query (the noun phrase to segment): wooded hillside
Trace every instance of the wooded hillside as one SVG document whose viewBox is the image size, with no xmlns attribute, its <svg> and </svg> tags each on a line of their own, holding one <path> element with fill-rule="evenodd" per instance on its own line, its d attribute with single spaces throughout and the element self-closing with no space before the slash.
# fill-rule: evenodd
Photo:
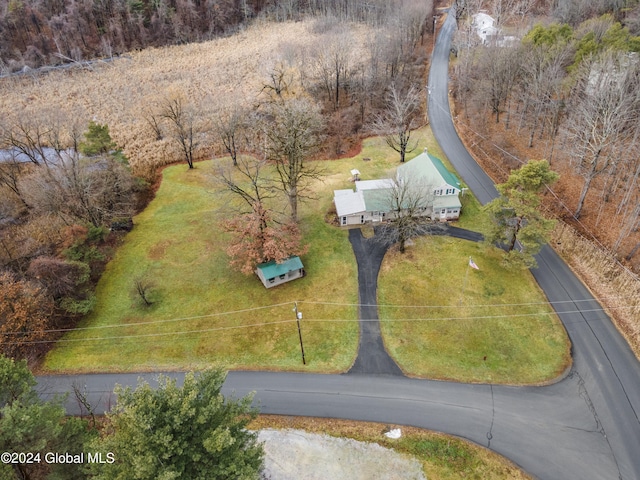
<svg viewBox="0 0 640 480">
<path fill-rule="evenodd" d="M 205 40 L 226 32 L 260 12 L 265 4 L 265 0 L 206 0 L 202 1 L 178 0 L 60 0 L 52 1 L 30 0 L 1 0 L 0 5 L 0 67 L 7 72 L 19 70 L 25 66 L 32 68 L 100 57 L 112 57 L 134 49 Z"/>
<path fill-rule="evenodd" d="M 640 38 L 634 23 L 627 26 L 621 22 L 632 21 L 635 10 L 615 11 L 574 24 L 560 22 L 566 12 L 558 6 L 554 11 L 559 18 L 539 17 L 539 23 L 521 30 L 523 37 L 505 35 L 517 31 L 516 24 L 498 26 L 501 32 L 482 44 L 469 20 L 462 21 L 455 43 L 457 50 L 455 95 L 462 113 L 458 118 L 460 126 L 478 148 L 479 157 L 500 180 L 527 159 L 547 159 L 561 178 L 546 201 L 547 208 L 555 215 L 574 225 L 586 235 L 595 237 L 622 260 L 637 265 L 636 255 L 640 247 L 640 198 L 639 193 L 640 165 L 637 153 L 640 146 Z"/>
</svg>

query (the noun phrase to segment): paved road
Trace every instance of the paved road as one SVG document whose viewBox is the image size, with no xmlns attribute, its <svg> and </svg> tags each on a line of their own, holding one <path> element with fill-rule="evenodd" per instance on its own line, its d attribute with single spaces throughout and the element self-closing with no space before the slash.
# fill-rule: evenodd
<svg viewBox="0 0 640 480">
<path fill-rule="evenodd" d="M 579 395 L 583 398 L 593 412 L 599 430 L 611 447 L 613 458 L 618 467 L 620 478 L 640 479 L 640 423 L 638 417 L 640 410 L 640 366 L 627 345 L 585 287 L 551 248 L 545 247 L 537 257 L 539 268 L 533 270 L 534 276 L 550 301 L 554 303 L 573 343 L 574 363 L 572 375 L 580 379 Z M 456 26 L 452 14 L 445 22 L 441 30 L 433 57 L 429 80 L 429 113 L 432 130 L 448 158 L 470 188 L 483 205 L 498 195 L 492 182 L 465 149 L 453 126 L 448 103 L 448 61 L 451 39 Z M 606 478 L 618 478 L 618 474 L 612 470 Z M 589 461 L 590 465 L 596 466 L 597 461 Z M 558 398 L 559 403 L 570 399 Z M 591 474 L 585 478 L 599 478 Z"/>
<path fill-rule="evenodd" d="M 256 402 L 264 413 L 344 418 L 423 427 L 458 435 L 488 447 L 508 457 L 538 478 L 553 480 L 578 480 L 640 479 L 640 425 L 637 414 L 640 408 L 640 366 L 628 347 L 586 289 L 551 249 L 545 248 L 538 257 L 539 268 L 533 272 L 548 297 L 554 304 L 573 342 L 574 364 L 568 376 L 554 385 L 542 387 L 503 387 L 488 385 L 469 385 L 411 379 L 398 376 L 361 374 L 329 375 L 264 372 L 231 372 L 225 384 L 225 393 L 243 395 L 250 391 L 256 391 Z M 432 127 L 444 150 L 460 174 L 481 201 L 486 202 L 496 193 L 490 182 L 464 150 L 452 149 L 457 135 L 448 131 L 445 115 L 436 113 L 446 106 L 448 41 L 455 25 L 448 19 L 438 40 L 430 78 L 431 91 L 430 110 Z M 74 382 L 81 388 L 86 385 L 90 398 L 100 412 L 114 403 L 111 392 L 115 383 L 134 385 L 138 375 L 103 375 L 40 377 L 39 384 L 44 394 L 68 391 Z M 79 406 L 70 397 L 68 404 L 69 412 L 78 412 Z"/>
</svg>

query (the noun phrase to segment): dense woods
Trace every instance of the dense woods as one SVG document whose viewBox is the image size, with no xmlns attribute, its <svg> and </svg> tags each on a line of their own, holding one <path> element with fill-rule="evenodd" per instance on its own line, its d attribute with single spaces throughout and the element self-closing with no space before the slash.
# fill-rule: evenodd
<svg viewBox="0 0 640 480">
<path fill-rule="evenodd" d="M 347 0 L 320 1 L 312 0 L 106 0 L 0 0 L 0 73 L 10 73 L 29 68 L 109 57 L 145 47 L 203 41 L 231 32 L 262 13 L 278 21 L 300 19 L 307 15 L 312 15 L 337 18 L 344 21 L 357 21 L 381 26 L 391 20 L 396 27 L 404 29 L 407 37 L 425 34 L 429 22 L 424 22 L 425 14 L 429 14 L 431 2 L 374 0 L 367 2 Z"/>
<path fill-rule="evenodd" d="M 610 7 L 608 13 L 592 18 L 575 17 L 565 18 L 561 1 L 555 11 L 558 19 L 536 24 L 519 40 L 504 41 L 501 34 L 481 45 L 470 23 L 462 22 L 455 42 L 457 51 L 455 95 L 462 109 L 461 127 L 469 126 L 467 132 L 483 144 L 485 161 L 501 177 L 520 165 L 517 158 L 546 158 L 561 179 L 553 189 L 557 196 L 548 195 L 546 207 L 557 216 L 577 226 L 583 233 L 594 236 L 625 261 L 633 263 L 640 244 L 640 227 L 638 187 L 640 168 L 637 155 L 639 135 L 640 95 L 640 39 L 634 21 L 637 5 L 624 11 Z M 605 2 L 589 2 L 590 7 L 584 15 L 605 9 Z M 563 23 L 559 20 L 569 20 L 581 23 Z"/>
<path fill-rule="evenodd" d="M 264 7 L 265 0 L 199 0 L 195 1 L 185 0 L 63 0 L 51 1 L 29 0 L 1 0 L 0 5 L 0 66 L 8 71 L 16 71 L 26 66 L 31 68 L 116 55 L 135 49 L 204 40 L 229 31 L 242 22 L 254 16 Z"/>
<path fill-rule="evenodd" d="M 131 229 L 131 218 L 139 198 L 147 193 L 147 185 L 132 175 L 125 157 L 114 148 L 107 126 L 90 122 L 83 136 L 74 139 L 64 149 L 47 147 L 37 141 L 38 135 L 23 134 L 14 137 L 7 156 L 0 161 L 0 189 L 12 193 L 3 197 L 0 219 L 0 263 L 3 269 L 0 275 L 0 352 L 11 357 L 33 359 L 45 350 L 62 329 L 71 327 L 80 316 L 92 310 L 94 303 L 93 289 L 107 260 L 117 231 Z M 63 133 L 49 125 L 39 133 L 48 138 L 61 138 Z M 114 232 L 110 244 L 106 242 L 110 229 Z"/>
<path fill-rule="evenodd" d="M 559 180 L 547 188 L 540 209 L 545 215 L 559 220 L 551 234 L 551 244 L 581 276 L 583 280 L 595 293 L 636 353 L 640 356 L 640 305 L 638 301 L 640 262 L 640 214 L 638 144 L 640 104 L 640 1 L 609 1 L 559 0 L 548 2 L 465 0 L 466 9 L 459 17 L 459 30 L 454 41 L 454 79 L 452 92 L 456 103 L 456 124 L 475 156 L 498 184 L 530 159 L 547 159 L 552 170 L 560 174 Z M 473 24 L 472 17 L 481 7 L 495 16 L 495 33 L 482 42 Z M 506 4 L 531 7 L 528 16 L 511 15 L 501 16 L 499 7 Z"/>
</svg>

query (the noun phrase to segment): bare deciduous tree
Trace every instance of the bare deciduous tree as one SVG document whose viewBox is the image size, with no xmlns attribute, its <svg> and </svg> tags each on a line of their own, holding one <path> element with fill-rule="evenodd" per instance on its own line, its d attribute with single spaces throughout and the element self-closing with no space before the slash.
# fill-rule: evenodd
<svg viewBox="0 0 640 480">
<path fill-rule="evenodd" d="M 639 115 L 640 99 L 638 92 L 640 65 L 636 62 L 631 62 L 627 56 L 622 54 L 607 54 L 601 60 L 588 63 L 583 69 L 570 108 L 570 115 L 567 133 L 572 145 L 572 155 L 576 162 L 575 168 L 585 180 L 574 215 L 577 219 L 581 215 L 585 200 L 593 180 L 613 168 L 627 149 L 627 143 L 633 138 Z"/>
<path fill-rule="evenodd" d="M 50 132 L 50 126 L 45 122 L 40 119 L 18 115 L 14 115 L 13 117 L 6 120 L 0 126 L 1 143 L 5 148 L 12 149 L 36 165 L 46 164 L 47 160 L 46 151 L 47 139 Z"/>
<path fill-rule="evenodd" d="M 19 186 L 25 192 L 25 200 L 37 213 L 58 215 L 70 225 L 80 220 L 99 227 L 114 217 L 125 217 L 131 215 L 135 185 L 130 172 L 117 160 L 109 156 L 104 156 L 86 159 L 73 154 L 67 156 L 64 161 L 48 167 L 36 169 L 30 174 L 21 179 Z"/>
<path fill-rule="evenodd" d="M 243 147 L 246 148 L 248 141 L 247 122 L 248 112 L 244 109 L 236 105 L 235 105 L 216 113 L 214 121 L 214 131 L 216 136 L 222 143 L 225 150 L 231 158 L 234 166 L 238 165 L 238 157 Z"/>
<path fill-rule="evenodd" d="M 160 115 L 170 123 L 173 137 L 179 144 L 185 159 L 190 169 L 194 169 L 194 157 L 195 151 L 198 145 L 196 137 L 198 132 L 196 130 L 194 114 L 193 113 L 181 95 L 176 95 L 171 98 L 165 100 L 161 105 Z"/>
<path fill-rule="evenodd" d="M 346 29 L 336 33 L 331 32 L 329 37 L 317 47 L 314 57 L 317 74 L 329 98 L 333 105 L 334 109 L 338 109 L 340 101 L 340 89 L 349 83 L 353 59 L 352 46 L 354 40 L 349 30 Z"/>
<path fill-rule="evenodd" d="M 249 211 L 244 208 L 240 209 L 241 214 L 256 212 L 257 209 L 261 210 L 266 208 L 266 200 L 274 198 L 273 185 L 272 180 L 268 178 L 264 171 L 267 164 L 265 160 L 259 160 L 252 157 L 241 156 L 235 164 L 231 167 L 219 166 L 216 177 L 219 184 L 236 199 L 239 199 L 244 206 L 249 207 Z M 262 223 L 262 228 L 266 228 L 266 223 Z"/>
<path fill-rule="evenodd" d="M 292 221 L 298 221 L 298 202 L 300 198 L 306 198 L 309 182 L 321 178 L 322 172 L 317 166 L 308 164 L 309 157 L 319 144 L 324 124 L 318 106 L 305 98 L 292 99 L 268 105 L 265 119 L 264 132 L 267 142 L 267 158 L 275 167 L 278 178 L 276 188 L 285 194 L 289 204 Z"/>
<path fill-rule="evenodd" d="M 500 122 L 500 114 L 503 109 L 516 82 L 521 65 L 520 60 L 521 56 L 518 49 L 510 48 L 505 48 L 495 45 L 486 47 L 482 51 L 480 62 L 481 68 L 481 75 L 485 80 L 483 83 L 484 94 L 488 103 L 496 117 L 496 123 Z"/>
<path fill-rule="evenodd" d="M 14 193 L 17 198 L 26 208 L 28 205 L 25 200 L 20 189 L 19 180 L 25 168 L 23 163 L 18 161 L 16 158 L 15 152 L 9 152 L 10 157 L 0 160 L 0 184 L 5 186 Z"/>
<path fill-rule="evenodd" d="M 155 284 L 152 279 L 145 275 L 134 278 L 133 285 L 133 295 L 137 298 L 142 301 L 145 307 L 149 307 L 154 304 L 153 295 L 153 291 L 155 288 Z"/>
<path fill-rule="evenodd" d="M 519 96 L 523 104 L 518 132 L 525 123 L 529 125 L 530 131 L 528 146 L 532 147 L 535 134 L 540 127 L 540 135 L 548 123 L 548 134 L 555 138 L 559 124 L 560 116 L 563 104 L 563 82 L 567 65 L 571 57 L 571 50 L 564 44 L 552 47 L 545 45 L 539 45 L 527 44 L 524 49 L 517 49 L 520 60 Z"/>
<path fill-rule="evenodd" d="M 405 161 L 406 154 L 412 152 L 417 147 L 417 143 L 411 143 L 411 132 L 419 126 L 421 98 L 418 89 L 412 85 L 406 92 L 402 92 L 394 83 L 391 87 L 387 97 L 387 103 L 385 111 L 375 118 L 372 129 L 374 133 L 384 136 L 387 145 L 399 153 L 401 164 Z"/>
<path fill-rule="evenodd" d="M 406 243 L 412 238 L 424 233 L 430 228 L 442 228 L 441 224 L 432 221 L 434 192 L 434 187 L 414 178 L 397 179 L 389 180 L 389 187 L 385 191 L 385 199 L 387 214 L 387 222 L 380 227 L 376 233 L 377 238 L 381 241 L 389 243 L 398 243 L 399 252 L 404 253 L 406 249 Z"/>
</svg>

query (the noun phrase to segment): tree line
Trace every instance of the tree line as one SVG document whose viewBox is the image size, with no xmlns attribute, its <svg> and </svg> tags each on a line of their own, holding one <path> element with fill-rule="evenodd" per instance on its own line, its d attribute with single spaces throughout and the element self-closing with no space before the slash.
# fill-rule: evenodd
<svg viewBox="0 0 640 480">
<path fill-rule="evenodd" d="M 635 236 L 640 225 L 637 189 L 640 172 L 636 151 L 638 147 L 640 100 L 640 37 L 635 35 L 610 14 L 586 20 L 575 27 L 565 23 L 539 24 L 530 29 L 521 41 L 503 43 L 498 38 L 486 45 L 479 45 L 470 25 L 462 27 L 456 39 L 457 57 L 455 94 L 464 107 L 465 115 L 473 117 L 481 130 L 491 116 L 495 124 L 502 124 L 504 131 L 512 131 L 531 148 L 539 148 L 555 170 L 566 172 L 565 179 L 574 178 L 572 185 L 565 187 L 565 202 L 571 209 L 571 214 L 559 213 L 571 220 L 586 219 L 595 227 L 606 217 L 616 217 L 615 237 L 609 234 L 605 240 L 614 251 L 630 255 L 637 250 Z M 513 160 L 504 158 L 508 167 L 513 168 Z"/>
<path fill-rule="evenodd" d="M 207 0 L 203 1 L 175 0 L 66 0 L 51 1 L 30 0 L 1 0 L 0 5 L 0 68 L 10 71 L 15 71 L 27 66 L 32 68 L 100 57 L 107 57 L 146 47 L 205 40 L 224 33 L 258 14 L 267 4 L 267 0 Z"/>
<path fill-rule="evenodd" d="M 83 132 L 78 124 L 69 129 L 50 124 L 46 129 L 36 129 L 27 124 L 20 124 L 21 129 L 3 131 L 3 136 L 8 142 L 5 158 L 0 161 L 0 185 L 11 194 L 3 198 L 0 216 L 0 352 L 11 357 L 33 359 L 45 351 L 60 329 L 73 327 L 79 317 L 91 311 L 95 303 L 93 290 L 112 249 L 106 241 L 111 231 L 126 231 L 132 228 L 132 215 L 148 192 L 148 184 L 132 175 L 126 159 L 113 143 L 107 126 L 90 122 Z M 49 139 L 47 148 L 42 142 L 45 137 Z"/>
<path fill-rule="evenodd" d="M 365 22 L 380 26 L 392 19 L 399 30 L 408 37 L 418 35 L 424 37 L 432 23 L 423 21 L 425 14 L 431 14 L 432 2 L 420 2 L 416 0 L 372 1 L 346 0 L 321 1 L 309 0 L 101 0 L 61 0 L 52 2 L 37 0 L 1 0 L 0 5 L 0 69 L 6 73 L 18 71 L 26 66 L 31 68 L 119 55 L 131 50 L 163 45 L 207 40 L 229 32 L 261 14 L 276 20 L 298 19 L 308 15 L 322 16 L 347 21 Z"/>
</svg>

